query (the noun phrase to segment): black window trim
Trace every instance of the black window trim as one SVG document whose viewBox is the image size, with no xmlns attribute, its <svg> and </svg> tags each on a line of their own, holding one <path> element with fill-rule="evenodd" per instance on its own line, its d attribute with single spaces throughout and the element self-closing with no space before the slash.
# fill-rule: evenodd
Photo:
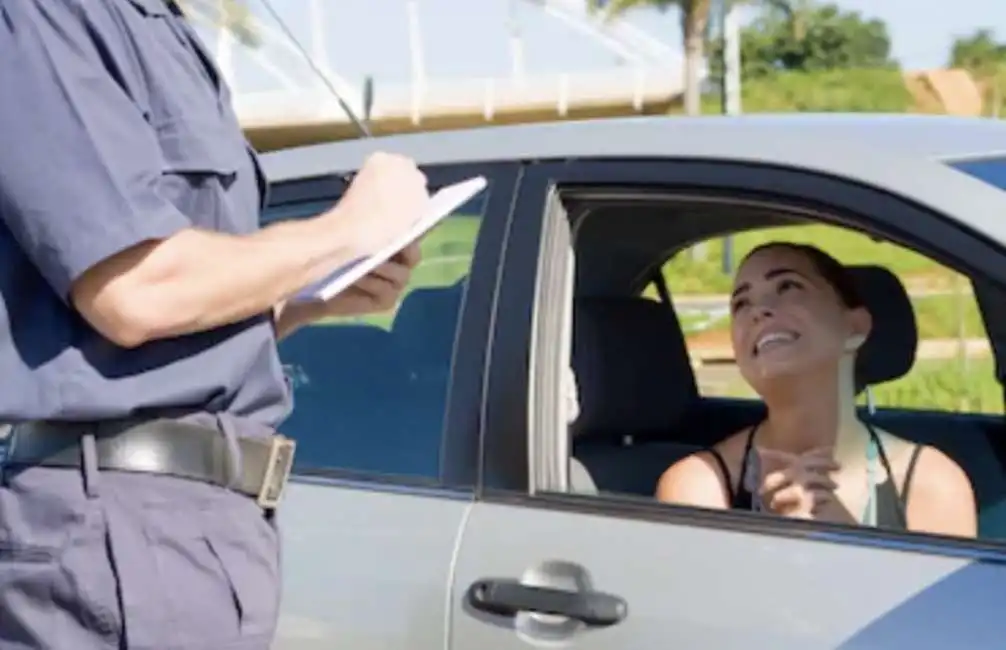
<svg viewBox="0 0 1006 650">
<path fill-rule="evenodd" d="M 830 214 L 850 216 L 849 225 L 859 224 L 891 241 L 913 249 L 947 266 L 1006 288 L 1006 259 L 996 245 L 960 224 L 908 199 L 879 188 L 815 172 L 747 162 L 721 161 L 607 159 L 536 163 L 528 168 L 519 189 L 513 221 L 513 245 L 508 247 L 499 301 L 514 318 L 532 319 L 536 268 L 542 236 L 542 216 L 549 191 L 602 186 L 712 192 L 736 192 L 770 197 L 783 203 L 808 202 Z M 480 501 L 524 507 L 543 508 L 626 519 L 640 519 L 676 525 L 692 525 L 721 530 L 745 530 L 770 535 L 1006 562 L 1006 543 L 970 540 L 918 533 L 905 533 L 769 517 L 745 512 L 704 510 L 630 498 L 547 493 L 530 494 L 528 465 L 528 352 L 530 327 L 499 334 L 493 340 L 492 358 L 501 360 L 490 368 L 490 395 L 484 439 L 486 472 L 475 496 Z"/>
<path fill-rule="evenodd" d="M 482 430 L 480 419 L 482 407 L 485 358 L 490 345 L 490 324 L 493 320 L 500 267 L 521 169 L 518 163 L 493 162 L 489 163 L 456 163 L 423 167 L 431 187 L 442 186 L 481 174 L 491 180 L 468 275 L 467 286 L 460 310 L 450 382 L 445 402 L 445 422 L 441 440 L 441 464 L 439 480 L 420 476 L 384 474 L 347 468 L 321 468 L 299 469 L 291 478 L 291 483 L 307 484 L 465 499 L 470 499 L 477 482 Z M 290 180 L 271 188 L 268 208 L 334 204 L 345 190 L 345 183 L 339 175 Z M 264 224 L 276 221 L 264 217 Z"/>
</svg>

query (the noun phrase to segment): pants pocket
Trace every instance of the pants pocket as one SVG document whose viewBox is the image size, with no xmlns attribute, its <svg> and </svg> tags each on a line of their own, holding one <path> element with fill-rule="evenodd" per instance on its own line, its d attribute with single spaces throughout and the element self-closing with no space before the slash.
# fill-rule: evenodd
<svg viewBox="0 0 1006 650">
<path fill-rule="evenodd" d="M 241 639 L 241 608 L 230 580 L 223 568 L 222 563 L 202 528 L 203 518 L 199 512 L 173 511 L 148 513 L 145 529 L 146 560 L 155 575 L 150 575 L 147 595 L 141 596 L 145 603 L 134 608 L 139 614 L 131 619 L 136 626 L 130 635 L 130 616 L 126 620 L 127 637 L 141 645 L 158 638 L 165 648 L 202 648 L 225 647 Z M 126 567 L 126 571 L 134 572 L 134 567 Z M 133 589 L 140 588 L 134 581 Z"/>
<path fill-rule="evenodd" d="M 279 561 L 278 534 L 273 524 L 264 517 L 261 510 L 249 500 L 237 508 L 224 517 L 216 517 L 205 523 L 205 541 L 217 559 L 228 584 L 237 612 L 241 637 L 273 636 L 278 620 L 281 585 Z"/>
<path fill-rule="evenodd" d="M 89 647 L 105 644 L 114 645 L 121 632 L 121 619 L 107 550 L 104 520 L 98 507 L 83 497 L 78 476 L 69 471 L 39 468 L 8 476 L 0 486 L 0 647 Z"/>
</svg>

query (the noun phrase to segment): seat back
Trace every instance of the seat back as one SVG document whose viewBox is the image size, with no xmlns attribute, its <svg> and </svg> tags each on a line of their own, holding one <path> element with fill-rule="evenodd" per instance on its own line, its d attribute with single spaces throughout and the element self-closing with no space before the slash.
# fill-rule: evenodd
<svg viewBox="0 0 1006 650">
<path fill-rule="evenodd" d="M 642 440 L 667 439 L 698 400 L 698 391 L 680 327 L 673 312 L 667 305 L 640 298 L 581 298 L 574 303 L 573 366 L 579 393 L 579 417 L 571 427 L 575 454 L 600 492 L 651 493 L 657 478 L 667 465 L 663 459 L 656 460 Z M 676 446 L 675 451 L 683 456 L 692 451 L 690 447 Z"/>
</svg>

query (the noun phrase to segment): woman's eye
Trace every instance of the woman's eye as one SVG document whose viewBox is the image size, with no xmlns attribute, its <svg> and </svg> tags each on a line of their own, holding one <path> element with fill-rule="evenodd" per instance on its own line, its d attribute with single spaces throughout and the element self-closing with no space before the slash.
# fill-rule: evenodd
<svg viewBox="0 0 1006 650">
<path fill-rule="evenodd" d="M 736 313 L 740 310 L 748 305 L 749 301 L 746 299 L 740 299 L 733 302 L 731 308 L 731 313 Z"/>
<path fill-rule="evenodd" d="M 779 282 L 778 289 L 780 293 L 789 289 L 801 289 L 804 287 L 800 283 L 795 280 L 791 279 L 785 279 Z"/>
</svg>

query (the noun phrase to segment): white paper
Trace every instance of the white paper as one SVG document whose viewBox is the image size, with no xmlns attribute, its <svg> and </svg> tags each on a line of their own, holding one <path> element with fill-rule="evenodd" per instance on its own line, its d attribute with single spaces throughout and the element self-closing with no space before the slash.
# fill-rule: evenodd
<svg viewBox="0 0 1006 650">
<path fill-rule="evenodd" d="M 335 270 L 325 278 L 303 289 L 294 296 L 293 301 L 298 302 L 326 300 L 330 299 L 351 286 L 414 241 L 418 239 L 443 219 L 470 200 L 487 186 L 486 177 L 478 176 L 455 184 L 443 187 L 431 196 L 425 212 L 416 221 L 412 227 L 395 239 L 380 251 L 372 255 L 356 259 Z"/>
</svg>

